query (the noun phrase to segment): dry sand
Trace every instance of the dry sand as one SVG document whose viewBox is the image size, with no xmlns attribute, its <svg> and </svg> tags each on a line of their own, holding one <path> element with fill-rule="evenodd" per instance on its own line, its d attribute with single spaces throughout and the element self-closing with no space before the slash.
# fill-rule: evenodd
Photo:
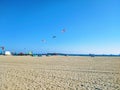
<svg viewBox="0 0 120 90">
<path fill-rule="evenodd" d="M 67 57 L 61 56 L 39 57 L 21 56 L 0 56 L 0 90 L 120 90 L 120 57 L 75 57 L 65 56 Z"/>
</svg>

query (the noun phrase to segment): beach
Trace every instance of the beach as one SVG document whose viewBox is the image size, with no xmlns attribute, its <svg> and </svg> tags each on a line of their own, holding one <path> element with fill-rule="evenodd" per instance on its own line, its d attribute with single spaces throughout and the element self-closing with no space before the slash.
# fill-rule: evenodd
<svg viewBox="0 0 120 90">
<path fill-rule="evenodd" d="M 120 57 L 93 57 L 71 56 L 47 56 L 49 57 L 44 56 L 40 57 L 24 56 L 0 56 L 0 90 L 120 90 Z"/>
</svg>

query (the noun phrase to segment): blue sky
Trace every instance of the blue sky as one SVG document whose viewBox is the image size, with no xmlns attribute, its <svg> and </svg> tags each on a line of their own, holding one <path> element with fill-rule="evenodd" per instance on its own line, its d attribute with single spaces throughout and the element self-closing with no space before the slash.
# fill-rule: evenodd
<svg viewBox="0 0 120 90">
<path fill-rule="evenodd" d="M 37 52 L 55 52 L 76 53 L 97 53 L 95 54 L 101 53 L 99 54 L 105 53 L 110 54 L 108 53 L 119 54 L 120 52 L 120 1 L 118 0 L 0 0 L 0 46 L 4 46 L 6 50 L 14 51 L 19 52 L 26 52 L 30 51 Z M 61 30 L 64 29 L 65 27 L 66 32 L 62 34 Z M 52 37 L 54 34 L 56 37 L 54 40 Z M 46 40 L 46 42 L 41 42 L 42 39 Z"/>
</svg>

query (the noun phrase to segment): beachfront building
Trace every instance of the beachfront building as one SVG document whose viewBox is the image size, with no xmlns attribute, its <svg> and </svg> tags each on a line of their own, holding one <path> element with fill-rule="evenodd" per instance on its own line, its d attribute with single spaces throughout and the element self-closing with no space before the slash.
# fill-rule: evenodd
<svg viewBox="0 0 120 90">
<path fill-rule="evenodd" d="M 5 51 L 5 55 L 8 56 L 12 55 L 10 51 Z"/>
<path fill-rule="evenodd" d="M 31 51 L 27 54 L 32 55 L 33 55 L 33 52 Z"/>
</svg>

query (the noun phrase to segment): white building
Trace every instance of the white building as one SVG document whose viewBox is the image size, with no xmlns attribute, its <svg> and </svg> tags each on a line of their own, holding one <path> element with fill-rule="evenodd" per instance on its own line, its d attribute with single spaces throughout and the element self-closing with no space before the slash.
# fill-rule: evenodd
<svg viewBox="0 0 120 90">
<path fill-rule="evenodd" d="M 5 51 L 5 55 L 10 56 L 8 55 L 12 55 L 10 51 Z"/>
</svg>

